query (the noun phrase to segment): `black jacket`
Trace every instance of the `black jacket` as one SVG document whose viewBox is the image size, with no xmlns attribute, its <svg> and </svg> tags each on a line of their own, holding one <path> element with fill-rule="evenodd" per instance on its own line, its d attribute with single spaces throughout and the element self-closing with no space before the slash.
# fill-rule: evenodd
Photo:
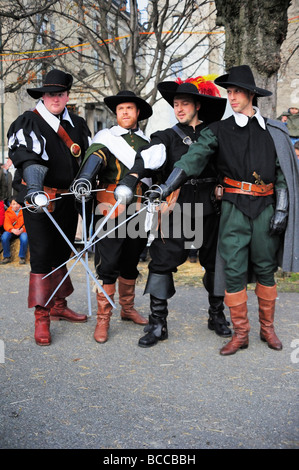
<svg viewBox="0 0 299 470">
<path fill-rule="evenodd" d="M 158 131 L 152 134 L 150 144 L 139 149 L 136 156 L 136 163 L 130 173 L 138 172 L 139 177 L 150 175 L 150 168 L 145 169 L 143 164 L 142 151 L 150 149 L 154 153 L 157 146 L 163 144 L 166 152 L 166 158 L 162 166 L 152 174 L 153 180 L 157 184 L 165 182 L 172 171 L 175 163 L 188 151 L 189 147 L 182 139 L 172 127 L 162 131 Z M 192 184 L 192 177 L 187 184 L 182 186 L 179 198 L 177 203 L 203 203 L 203 214 L 207 215 L 216 211 L 211 199 L 217 180 L 217 173 L 212 163 L 207 165 L 195 184 Z M 205 128 L 205 124 L 199 124 L 196 128 L 178 123 L 178 127 L 194 142 L 199 138 L 201 131 Z M 203 181 L 208 178 L 208 182 Z"/>
</svg>

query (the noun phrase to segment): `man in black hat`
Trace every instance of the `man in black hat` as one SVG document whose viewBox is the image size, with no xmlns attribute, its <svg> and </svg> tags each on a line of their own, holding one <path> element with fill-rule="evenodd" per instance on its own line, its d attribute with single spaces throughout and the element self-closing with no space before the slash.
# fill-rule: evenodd
<svg viewBox="0 0 299 470">
<path fill-rule="evenodd" d="M 46 76 L 43 86 L 27 90 L 31 97 L 39 100 L 33 111 L 27 111 L 11 124 L 8 134 L 9 155 L 27 187 L 26 203 L 30 206 L 34 205 L 36 209 L 32 212 L 32 208 L 24 209 L 24 219 L 29 242 L 31 268 L 29 285 L 28 308 L 35 307 L 35 340 L 38 345 L 47 345 L 51 344 L 50 320 L 65 320 L 71 322 L 85 322 L 87 317 L 72 311 L 67 305 L 66 299 L 74 290 L 69 276 L 57 291 L 53 299 L 47 304 L 54 290 L 68 272 L 65 266 L 57 270 L 49 277 L 44 276 L 67 261 L 70 255 L 70 248 L 53 223 L 38 205 L 38 199 L 43 191 L 51 200 L 68 190 L 79 168 L 79 156 L 83 156 L 89 145 L 90 139 L 90 132 L 84 119 L 68 111 L 66 107 L 73 80 L 72 76 L 60 70 L 53 69 Z M 74 241 L 78 218 L 73 196 L 65 196 L 51 204 L 48 209 L 53 211 L 52 215 L 70 241 Z"/>
<path fill-rule="evenodd" d="M 185 262 L 188 256 L 191 243 L 198 243 L 199 253 L 199 260 L 205 271 L 203 281 L 209 295 L 209 312 L 208 327 L 218 335 L 226 337 L 231 336 L 224 314 L 223 296 L 214 296 L 215 258 L 219 220 L 218 209 L 215 205 L 214 190 L 217 183 L 217 174 L 213 165 L 208 165 L 200 178 L 190 178 L 182 187 L 178 196 L 176 208 L 180 210 L 180 223 L 182 230 L 178 230 L 176 211 L 167 215 L 169 235 L 165 236 L 163 228 L 163 210 L 159 230 L 149 248 L 151 260 L 149 264 L 149 272 L 145 292 L 150 294 L 150 307 L 149 326 L 145 328 L 146 335 L 139 340 L 139 347 L 151 347 L 168 337 L 167 323 L 168 311 L 168 301 L 175 293 L 173 274 L 181 264 Z M 196 141 L 207 124 L 221 118 L 225 111 L 226 99 L 221 98 L 216 86 L 200 77 L 183 82 L 179 79 L 175 82 L 163 82 L 158 84 L 158 89 L 163 97 L 173 108 L 178 124 L 171 128 L 151 134 L 151 144 L 137 152 L 135 164 L 128 177 L 124 178 L 116 190 L 121 192 L 121 185 L 128 185 L 134 192 L 134 184 L 150 170 L 157 174 L 157 183 L 164 181 L 171 174 L 174 164 L 186 152 L 191 144 Z M 203 226 L 203 241 L 196 238 Z M 190 219 L 185 213 L 187 203 L 190 209 Z M 203 214 L 197 210 L 203 204 Z M 190 237 L 195 230 L 195 240 Z"/>
<path fill-rule="evenodd" d="M 147 102 L 130 91 L 125 90 L 104 99 L 105 104 L 116 116 L 117 124 L 109 129 L 103 129 L 96 134 L 88 151 L 81 168 L 76 178 L 76 184 L 79 192 L 80 184 L 84 185 L 85 179 L 101 190 L 97 192 L 95 207 L 95 227 L 99 226 L 103 218 L 116 202 L 113 192 L 119 180 L 125 176 L 133 165 L 136 151 L 148 143 L 148 139 L 138 126 L 138 122 L 150 117 L 152 113 L 152 108 Z M 134 309 L 135 286 L 137 277 L 139 273 L 137 267 L 140 255 L 147 242 L 146 234 L 133 238 L 127 235 L 127 224 L 120 231 L 104 237 L 95 244 L 95 265 L 98 278 L 102 281 L 103 289 L 113 301 L 116 288 L 116 281 L 118 281 L 119 302 L 121 306 L 121 319 L 144 325 L 149 322 Z M 103 291 L 97 291 L 97 323 L 94 335 L 95 340 L 99 343 L 107 342 L 112 307 Z M 114 220 L 114 226 L 124 220 L 123 216 L 126 206 L 122 203 L 111 216 Z M 140 183 L 137 191 L 141 195 L 148 186 L 149 181 Z M 109 231 L 106 225 L 103 230 Z M 100 231 L 99 237 L 104 234 Z"/>
<path fill-rule="evenodd" d="M 257 87 L 250 67 L 246 65 L 232 67 L 229 73 L 217 78 L 214 82 L 226 89 L 233 113 L 228 119 L 210 124 L 201 134 L 200 138 L 176 164 L 172 174 L 155 196 L 163 199 L 192 175 L 201 175 L 208 162 L 215 161 L 224 187 L 219 230 L 219 257 L 216 264 L 223 267 L 224 282 L 217 276 L 215 293 L 225 292 L 225 303 L 229 307 L 234 330 L 233 339 L 221 349 L 220 355 L 230 355 L 248 347 L 248 336 L 250 327 L 247 315 L 247 282 L 255 281 L 259 307 L 260 337 L 271 349 L 282 350 L 282 345 L 274 330 L 275 303 L 277 292 L 274 275 L 280 263 L 283 270 L 289 272 L 299 272 L 298 239 L 299 178 L 296 157 L 286 128 L 282 123 L 262 117 L 258 108 L 254 104 L 256 98 L 271 95 L 270 91 Z M 279 261 L 280 249 L 284 251 Z"/>
</svg>

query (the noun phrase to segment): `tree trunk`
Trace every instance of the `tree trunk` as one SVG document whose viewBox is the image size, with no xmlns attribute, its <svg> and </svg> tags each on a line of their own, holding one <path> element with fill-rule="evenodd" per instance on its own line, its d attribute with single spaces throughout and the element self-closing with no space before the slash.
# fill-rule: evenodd
<svg viewBox="0 0 299 470">
<path fill-rule="evenodd" d="M 226 40 L 225 45 L 225 53 L 224 58 L 227 71 L 231 66 L 246 64 L 250 66 L 254 75 L 257 86 L 270 90 L 273 94 L 268 98 L 263 98 L 259 100 L 259 105 L 264 115 L 270 117 L 275 117 L 276 101 L 277 75 L 281 62 L 280 52 L 281 46 L 286 37 L 288 25 L 287 11 L 290 4 L 290 0 L 215 0 L 217 11 L 217 25 L 225 27 Z"/>
</svg>

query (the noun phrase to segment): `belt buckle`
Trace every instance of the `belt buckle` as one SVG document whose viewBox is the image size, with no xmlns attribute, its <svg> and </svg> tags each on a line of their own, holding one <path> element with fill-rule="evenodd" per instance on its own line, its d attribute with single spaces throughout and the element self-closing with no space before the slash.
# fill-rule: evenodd
<svg viewBox="0 0 299 470">
<path fill-rule="evenodd" d="M 79 145 L 80 144 L 73 143 L 70 148 L 71 154 L 75 157 L 77 158 L 80 157 L 81 153 L 81 149 Z"/>
<path fill-rule="evenodd" d="M 183 141 L 183 143 L 187 145 L 191 145 L 193 143 L 192 139 L 188 136 L 184 137 L 182 141 Z"/>
<path fill-rule="evenodd" d="M 250 192 L 252 187 L 252 183 L 250 183 L 242 181 L 241 184 L 241 190 Z M 250 186 L 247 189 L 243 186 L 246 185 Z"/>
</svg>

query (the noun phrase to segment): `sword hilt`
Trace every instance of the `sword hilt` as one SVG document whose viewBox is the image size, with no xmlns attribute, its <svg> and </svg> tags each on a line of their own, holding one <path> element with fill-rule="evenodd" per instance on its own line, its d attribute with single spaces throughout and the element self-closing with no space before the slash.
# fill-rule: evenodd
<svg viewBox="0 0 299 470">
<path fill-rule="evenodd" d="M 48 207 L 50 203 L 50 198 L 48 194 L 46 192 L 42 191 L 37 191 L 27 195 L 25 202 L 25 206 L 24 209 L 28 209 L 30 212 L 37 213 L 41 213 L 43 212 L 43 208 Z"/>
<path fill-rule="evenodd" d="M 77 200 L 81 201 L 84 196 L 86 201 L 91 198 L 92 186 L 90 181 L 84 178 L 78 178 L 80 179 L 74 181 L 70 188 L 70 190 L 74 195 Z"/>
</svg>

